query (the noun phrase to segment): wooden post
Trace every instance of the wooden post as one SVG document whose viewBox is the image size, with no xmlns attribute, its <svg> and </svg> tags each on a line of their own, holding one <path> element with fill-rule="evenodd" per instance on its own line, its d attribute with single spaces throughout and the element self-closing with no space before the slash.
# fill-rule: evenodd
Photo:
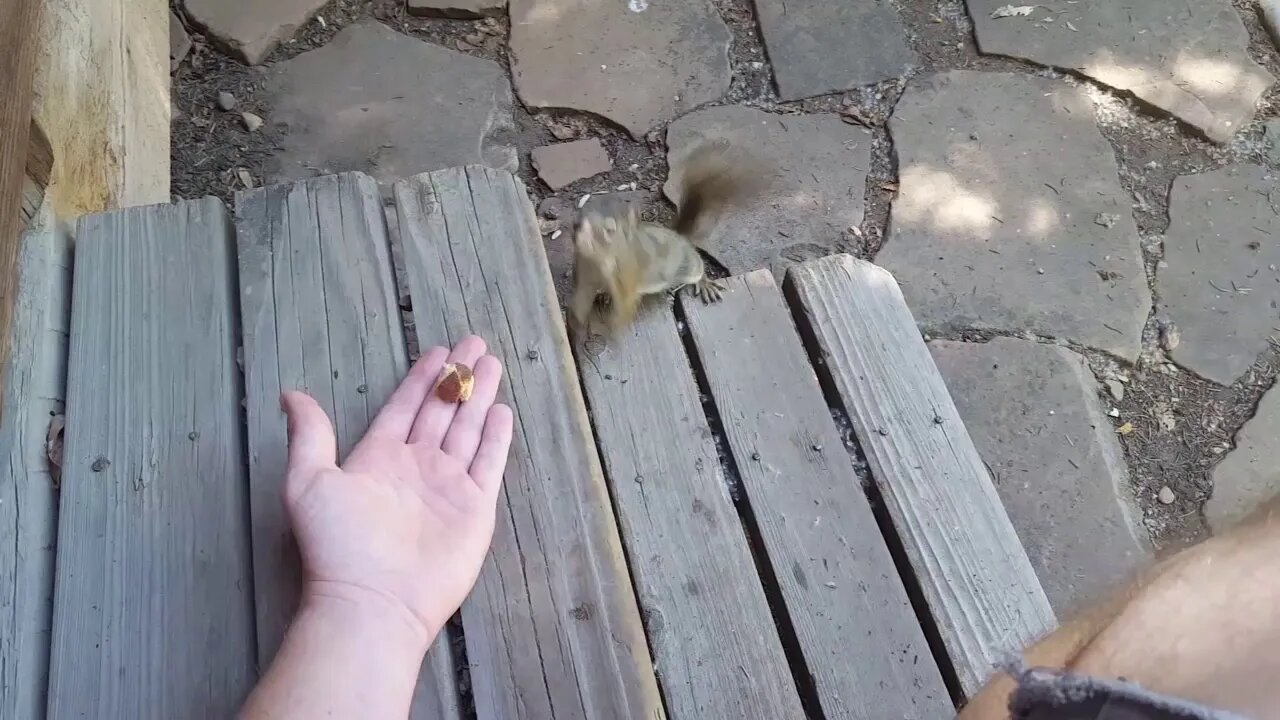
<svg viewBox="0 0 1280 720">
<path fill-rule="evenodd" d="M 30 130 L 39 0 L 0 0 L 0 18 L 6 19 L 0 26 L 0 361 L 7 361 L 16 282 L 16 269 L 27 160 L 27 147 Z"/>
</svg>

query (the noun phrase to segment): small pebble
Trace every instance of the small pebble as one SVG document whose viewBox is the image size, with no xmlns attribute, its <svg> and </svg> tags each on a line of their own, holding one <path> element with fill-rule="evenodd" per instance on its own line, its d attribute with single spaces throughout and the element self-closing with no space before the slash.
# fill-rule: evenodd
<svg viewBox="0 0 1280 720">
<path fill-rule="evenodd" d="M 230 111 L 234 109 L 237 103 L 236 97 L 229 92 L 223 91 L 217 95 L 217 106 L 224 111 Z"/>
<path fill-rule="evenodd" d="M 554 220 L 559 218 L 561 214 L 561 203 L 555 198 L 546 198 L 538 204 L 538 212 L 545 218 Z"/>
<path fill-rule="evenodd" d="M 530 349 L 527 353 L 528 360 L 537 360 L 540 356 L 538 350 L 534 349 Z"/>
<path fill-rule="evenodd" d="M 821 452 L 823 448 L 823 446 L 815 443 L 811 445 L 811 449 L 816 452 Z"/>
<path fill-rule="evenodd" d="M 102 472 L 110 466 L 110 462 L 107 458 L 100 456 L 92 464 L 90 469 L 94 472 Z"/>
<path fill-rule="evenodd" d="M 591 194 L 588 193 L 580 197 L 576 204 L 577 208 L 580 209 L 584 207 L 591 198 Z"/>
<path fill-rule="evenodd" d="M 762 458 L 759 452 L 753 452 L 750 458 L 754 461 L 758 461 Z"/>
<path fill-rule="evenodd" d="M 1108 228 L 1114 227 L 1119 220 L 1119 215 L 1108 213 L 1098 213 L 1094 219 L 1094 223 L 1100 226 Z"/>
<path fill-rule="evenodd" d="M 1105 382 L 1110 395 L 1118 402 L 1122 401 L 1125 393 L 1125 389 L 1123 384 L 1116 380 L 1106 380 Z"/>
<path fill-rule="evenodd" d="M 367 384 L 360 384 L 356 389 L 357 393 L 362 394 L 366 394 L 369 388 Z"/>
<path fill-rule="evenodd" d="M 199 438 L 199 432 L 193 431 L 188 434 L 188 440 L 194 441 Z"/>
<path fill-rule="evenodd" d="M 1180 345 L 1180 332 L 1175 324 L 1170 322 L 1164 324 L 1161 329 L 1160 342 L 1162 348 L 1167 352 L 1171 352 Z"/>
<path fill-rule="evenodd" d="M 242 112 L 241 115 L 242 120 L 247 131 L 251 133 L 257 131 L 263 126 L 264 122 L 262 118 L 256 114 L 251 112 Z"/>
<path fill-rule="evenodd" d="M 1167 486 L 1163 486 L 1158 493 L 1158 499 L 1161 504 L 1168 505 L 1173 504 L 1177 499 L 1173 490 Z"/>
<path fill-rule="evenodd" d="M 1037 268 L 1037 274 L 1041 275 L 1045 275 L 1045 270 L 1042 268 Z"/>
<path fill-rule="evenodd" d="M 1116 408 L 1112 408 L 1107 414 L 1109 417 L 1116 418 L 1120 417 L 1120 411 Z"/>
</svg>

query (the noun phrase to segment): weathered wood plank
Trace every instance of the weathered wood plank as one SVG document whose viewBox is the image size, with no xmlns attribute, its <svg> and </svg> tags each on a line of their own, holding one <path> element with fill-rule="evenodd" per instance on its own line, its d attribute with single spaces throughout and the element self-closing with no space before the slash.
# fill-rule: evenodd
<svg viewBox="0 0 1280 720">
<path fill-rule="evenodd" d="M 0 430 L 0 458 L 6 459 L 0 479 L 0 568 L 0 717 L 40 719 L 45 714 L 54 582 L 54 556 L 58 496 L 45 442 L 51 422 L 63 414 L 71 281 L 70 238 L 64 228 L 56 226 L 47 207 L 37 213 L 22 240 L 19 268 L 19 283 L 11 335 L 13 349 L 4 378 L 6 390 Z"/>
<path fill-rule="evenodd" d="M 813 372 L 772 274 L 764 270 L 731 279 L 723 302 L 710 306 L 684 296 L 682 305 L 757 526 L 825 715 L 829 718 L 948 717 L 954 710 L 942 679 Z"/>
<path fill-rule="evenodd" d="M 786 289 L 801 313 L 802 331 L 816 343 L 823 365 L 851 421 L 964 691 L 969 696 L 982 686 L 996 663 L 1056 627 L 1055 616 L 895 281 L 887 271 L 844 254 L 806 263 L 789 271 Z"/>
<path fill-rule="evenodd" d="M 378 187 L 370 177 L 353 173 L 244 192 L 236 196 L 249 453 L 249 468 L 259 663 L 265 667 L 276 653 L 298 604 L 301 576 L 300 560 L 280 497 L 287 457 L 287 427 L 279 406 L 280 392 L 299 388 L 312 394 L 335 422 L 341 457 L 359 440 L 376 413 L 407 372 L 408 360 Z M 413 707 L 414 718 L 459 718 L 455 670 L 447 632 L 442 632 L 424 665 Z"/>
<path fill-rule="evenodd" d="M 0 364 L 6 363 L 10 349 L 12 315 L 18 290 L 18 260 L 21 231 L 25 224 L 23 210 L 27 195 L 26 171 L 37 51 L 36 33 L 40 11 L 40 0 L 0 0 L 0 89 Z"/>
<path fill-rule="evenodd" d="M 799 718 L 805 715 L 740 520 L 732 502 L 692 372 L 670 309 L 647 311 L 600 354 L 584 358 L 581 367 L 585 391 L 648 628 L 649 639 L 669 712 L 677 718 Z"/>
<path fill-rule="evenodd" d="M 499 506 L 494 544 L 475 590 L 464 605 L 462 616 L 477 712 L 480 720 L 528 718 L 662 718 L 663 710 L 633 592 L 535 218 L 522 184 L 508 173 L 479 167 L 440 170 L 395 185 L 400 229 L 419 342 L 424 346 L 450 343 L 473 331 L 486 339 L 507 368 L 500 395 L 516 409 L 515 439 Z"/>
<path fill-rule="evenodd" d="M 230 218 L 219 200 L 208 199 L 169 206 L 144 207 L 85 217 L 78 223 L 67 391 L 67 426 L 61 491 L 49 701 L 50 718 L 120 717 L 136 718 L 229 717 L 247 694 L 255 678 L 247 496 L 240 407 L 241 384 L 236 367 L 235 279 Z"/>
</svg>

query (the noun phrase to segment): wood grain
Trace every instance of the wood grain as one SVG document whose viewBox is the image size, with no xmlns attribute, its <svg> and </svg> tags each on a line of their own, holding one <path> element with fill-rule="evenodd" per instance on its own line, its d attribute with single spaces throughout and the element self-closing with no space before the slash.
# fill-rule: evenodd
<svg viewBox="0 0 1280 720">
<path fill-rule="evenodd" d="M 163 0 L 39 0 L 43 14 L 33 37 L 39 48 L 35 80 L 36 100 L 33 116 L 46 133 L 57 159 L 52 174 L 49 192 L 56 215 L 68 221 L 84 213 L 151 203 L 167 203 L 170 199 L 170 78 L 168 54 L 169 4 Z"/>
<path fill-rule="evenodd" d="M 240 407 L 241 385 L 236 366 L 235 276 L 231 222 L 221 201 L 207 199 L 86 216 L 78 223 L 67 393 L 67 424 L 60 506 L 49 702 L 49 718 L 124 717 L 133 718 L 230 717 L 255 681 L 248 509 Z"/>
<path fill-rule="evenodd" d="M 580 355 L 583 383 L 647 625 L 649 640 L 669 712 L 677 718 L 799 718 L 805 715 L 738 515 L 733 504 L 689 362 L 669 307 L 644 311 L 634 324 L 599 355 Z"/>
<path fill-rule="evenodd" d="M 38 26 L 40 0 L 0 0 L 0 78 L 0 364 L 6 364 L 10 348 L 12 315 L 18 289 L 17 268 L 21 230 L 25 224 L 23 216 L 24 200 L 27 196 L 26 167 L 33 102 L 33 87 L 36 65 L 36 33 Z"/>
<path fill-rule="evenodd" d="M 1055 616 L 895 281 L 886 270 L 843 254 L 795 266 L 787 277 L 787 291 L 800 312 L 802 331 L 815 342 L 825 371 L 851 421 L 965 694 L 973 695 L 990 675 L 994 664 L 1021 650 L 1057 625 Z"/>
<path fill-rule="evenodd" d="M 314 396 L 336 424 L 340 456 L 345 456 L 407 372 L 408 360 L 378 187 L 367 175 L 352 173 L 244 192 L 236 196 L 249 453 L 249 470 L 259 662 L 264 668 L 275 655 L 297 606 L 301 577 L 300 560 L 280 498 L 287 457 L 287 427 L 278 403 L 281 391 L 303 390 Z M 413 707 L 413 718 L 459 718 L 457 690 L 448 633 L 443 631 L 426 660 Z"/>
<path fill-rule="evenodd" d="M 955 711 L 854 469 L 771 272 L 762 270 L 728 280 L 724 301 L 710 306 L 684 295 L 681 302 L 748 501 L 825 715 L 830 718 L 946 717 Z"/>
<path fill-rule="evenodd" d="M 704 305 L 686 295 L 681 302 L 748 501 L 826 717 L 944 717 L 954 711 L 928 647 L 838 432 L 771 273 L 760 271 L 729 279 L 722 304 Z M 854 648 L 877 648 L 871 654 Z"/>
<path fill-rule="evenodd" d="M 664 713 L 638 611 L 535 218 L 523 184 L 506 172 L 471 166 L 424 174 L 395 185 L 400 231 L 419 344 L 423 347 L 454 342 L 472 331 L 485 338 L 507 369 L 499 396 L 516 410 L 515 438 L 498 509 L 495 541 L 476 588 L 464 605 L 462 614 L 477 715 L 481 719 L 662 718 Z"/>
<path fill-rule="evenodd" d="M 58 494 L 45 442 L 51 421 L 63 414 L 71 281 L 70 238 L 63 228 L 57 227 L 47 210 L 38 214 L 23 237 L 19 267 L 19 283 L 11 335 L 13 351 L 4 374 L 6 391 L 0 431 L 0 457 L 6 459 L 0 479 L 0 537 L 6 538 L 0 549 L 0 666 L 0 718 L 43 718 L 45 714 L 54 582 L 54 556 Z"/>
</svg>

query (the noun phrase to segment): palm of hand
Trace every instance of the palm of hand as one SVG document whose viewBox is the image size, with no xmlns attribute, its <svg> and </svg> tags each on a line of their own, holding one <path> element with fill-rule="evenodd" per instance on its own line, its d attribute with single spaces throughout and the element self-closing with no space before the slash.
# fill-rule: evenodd
<svg viewBox="0 0 1280 720">
<path fill-rule="evenodd" d="M 475 582 L 493 533 L 495 503 L 511 434 L 511 415 L 507 407 L 493 405 L 501 368 L 492 356 L 477 360 L 485 348 L 477 338 L 461 342 L 450 359 L 476 366 L 476 389 L 472 399 L 460 407 L 440 402 L 429 394 L 447 352 L 439 348 L 424 356 L 340 467 L 331 462 L 294 461 L 307 411 L 291 409 L 290 469 L 284 494 L 306 570 L 307 592 L 324 594 L 369 595 L 402 607 L 433 634 L 459 606 Z M 307 402 L 293 396 L 285 404 Z M 325 441 L 332 442 L 332 426 Z"/>
</svg>

